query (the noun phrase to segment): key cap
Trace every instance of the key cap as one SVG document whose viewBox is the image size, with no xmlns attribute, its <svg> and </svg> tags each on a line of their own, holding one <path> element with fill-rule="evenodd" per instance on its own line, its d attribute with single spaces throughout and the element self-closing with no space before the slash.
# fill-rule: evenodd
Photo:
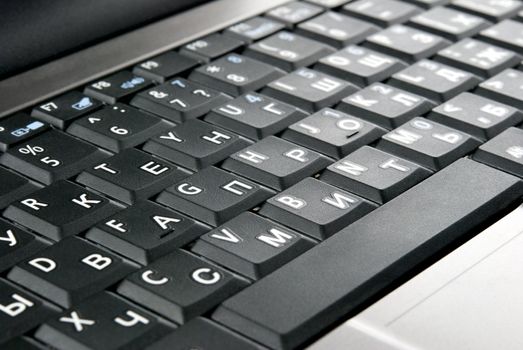
<svg viewBox="0 0 523 350">
<path fill-rule="evenodd" d="M 268 350 L 264 347 L 251 341 L 208 319 L 197 317 L 181 327 L 171 334 L 147 347 L 148 350 L 174 350 L 197 349 L 214 349 L 217 344 L 228 350 Z"/>
<path fill-rule="evenodd" d="M 173 51 L 169 51 L 149 59 L 137 65 L 133 69 L 133 73 L 135 74 L 159 83 L 163 83 L 176 76 L 184 75 L 199 64 L 198 60 L 185 56 Z"/>
<path fill-rule="evenodd" d="M 60 129 L 65 129 L 73 121 L 86 114 L 91 113 L 98 109 L 103 105 L 100 101 L 84 95 L 84 94 L 77 91 L 72 91 L 57 97 L 33 108 L 31 115 L 36 118 L 52 125 Z"/>
<path fill-rule="evenodd" d="M 392 0 L 382 0 L 378 1 L 368 0 L 360 0 L 349 3 L 343 7 L 343 12 L 355 17 L 371 22 L 384 27 L 404 22 L 421 11 L 415 6 L 400 1 Z"/>
<path fill-rule="evenodd" d="M 281 350 L 295 348 L 339 319 L 358 310 L 403 278 L 417 267 L 454 242 L 469 236 L 469 232 L 520 198 L 523 193 L 523 184 L 517 178 L 467 159 L 462 159 L 387 203 L 353 224 L 228 300 L 214 313 L 213 318 L 224 325 L 268 346 Z M 426 208 L 421 216 L 420 208 Z"/>
<path fill-rule="evenodd" d="M 307 2 L 326 8 L 330 9 L 339 7 L 351 1 L 352 0 L 306 0 Z"/>
<path fill-rule="evenodd" d="M 366 39 L 365 45 L 370 48 L 391 55 L 408 62 L 413 62 L 430 57 L 451 43 L 439 36 L 432 34 L 413 28 L 402 25 L 395 25 L 382 31 L 372 35 Z"/>
<path fill-rule="evenodd" d="M 160 192 L 167 187 L 184 178 L 189 176 L 189 172 L 185 171 L 175 166 L 139 150 L 131 148 L 96 165 L 84 171 L 77 177 L 76 181 L 84 185 L 127 204 L 132 204 L 139 200 L 147 199 Z"/>
<path fill-rule="evenodd" d="M 224 103 L 230 99 L 228 96 L 218 91 L 205 87 L 200 84 L 189 81 L 179 78 L 173 80 L 140 93 L 135 96 L 131 102 L 131 105 L 173 121 L 178 122 L 184 122 L 189 119 L 200 117 L 208 113 L 211 109 Z"/>
<path fill-rule="evenodd" d="M 234 25 L 226 29 L 223 34 L 240 40 L 249 44 L 262 39 L 279 31 L 285 28 L 285 27 L 282 23 L 262 17 L 255 17 Z"/>
<path fill-rule="evenodd" d="M 481 146 L 479 148 L 474 155 L 474 159 L 517 176 L 523 177 L 523 130 L 515 127 L 511 127 Z"/>
<path fill-rule="evenodd" d="M 379 83 L 375 83 L 343 99 L 337 108 L 340 110 L 381 126 L 388 129 L 392 129 L 401 125 L 416 116 L 426 114 L 435 104 L 422 97 L 388 85 Z"/>
<path fill-rule="evenodd" d="M 283 130 L 292 123 L 305 117 L 306 113 L 294 107 L 279 101 L 263 95 L 255 93 L 248 93 L 213 109 L 205 118 L 205 121 L 221 126 L 234 132 L 252 139 L 258 140 L 277 133 Z"/>
<path fill-rule="evenodd" d="M 523 8 L 523 4 L 521 2 L 514 0 L 502 1 L 480 0 L 455 0 L 451 2 L 451 6 L 452 6 L 460 10 L 466 11 L 486 18 L 491 21 L 496 22 L 515 16 L 519 10 Z"/>
<path fill-rule="evenodd" d="M 31 294 L 10 282 L 0 278 L 0 345 L 8 340 L 24 333 L 30 330 L 50 317 L 58 313 L 59 309 L 51 304 Z"/>
<path fill-rule="evenodd" d="M 199 170 L 211 165 L 215 164 L 225 159 L 233 153 L 251 144 L 251 142 L 232 133 L 223 129 L 198 120 L 190 120 L 158 135 L 146 143 L 143 148 L 146 151 L 192 170 Z"/>
<path fill-rule="evenodd" d="M 470 38 L 466 38 L 457 43 L 438 52 L 435 58 L 435 60 L 445 63 L 470 72 L 483 77 L 490 77 L 495 75 L 503 70 L 517 65 L 520 61 L 520 57 L 511 51 L 498 47 Z"/>
<path fill-rule="evenodd" d="M 490 25 L 486 20 L 480 17 L 458 11 L 454 9 L 445 7 L 436 7 L 424 12 L 423 12 L 411 18 L 408 23 L 411 26 L 427 32 L 430 32 L 454 41 L 460 40 L 464 38 L 473 36 Z"/>
<path fill-rule="evenodd" d="M 392 85 L 423 96 L 434 101 L 441 103 L 465 91 L 473 88 L 479 83 L 479 79 L 470 73 L 442 64 L 427 60 L 422 60 L 393 75 L 389 82 Z"/>
<path fill-rule="evenodd" d="M 300 69 L 267 85 L 267 87 L 261 92 L 267 95 L 286 102 L 306 111 L 311 112 L 333 105 L 344 97 L 356 91 L 356 86 L 329 75 L 306 68 L 300 68 Z"/>
<path fill-rule="evenodd" d="M 57 241 L 71 235 L 77 234 L 119 210 L 120 208 L 108 200 L 68 181 L 60 180 L 49 186 L 27 196 L 23 199 L 13 203 L 4 211 L 4 216 L 53 240 Z"/>
<path fill-rule="evenodd" d="M 362 47 L 352 45 L 335 53 L 319 60 L 314 69 L 346 80 L 361 86 L 365 86 L 377 82 L 385 80 L 393 74 L 405 68 L 407 66 L 396 58 Z"/>
<path fill-rule="evenodd" d="M 270 18 L 284 23 L 287 27 L 291 28 L 299 23 L 307 20 L 313 17 L 318 15 L 323 12 L 322 8 L 309 3 L 295 1 L 288 4 L 283 5 L 269 11 L 264 15 Z"/>
<path fill-rule="evenodd" d="M 89 96 L 107 103 L 112 104 L 151 85 L 151 81 L 139 76 L 135 75 L 128 71 L 122 71 L 97 81 L 85 87 L 84 93 Z"/>
<path fill-rule="evenodd" d="M 512 69 L 508 69 L 481 83 L 476 91 L 479 94 L 497 101 L 510 105 L 519 109 L 523 109 L 523 91 L 522 86 L 523 72 Z"/>
<path fill-rule="evenodd" d="M 236 54 L 230 54 L 199 68 L 192 72 L 189 79 L 223 92 L 233 96 L 238 96 L 244 93 L 260 89 L 270 82 L 286 74 L 282 70 L 256 60 Z"/>
<path fill-rule="evenodd" d="M 112 106 L 108 106 L 98 112 L 89 115 L 73 123 L 67 130 L 68 133 L 90 142 L 113 152 L 120 152 L 125 149 L 136 146 L 143 143 L 149 138 L 173 126 L 173 124 L 123 104 L 118 103 Z"/>
<path fill-rule="evenodd" d="M 207 63 L 217 58 L 230 52 L 238 50 L 243 46 L 243 42 L 241 41 L 221 34 L 215 33 L 185 45 L 180 49 L 180 53 L 187 56 L 195 59 L 201 62 Z"/>
<path fill-rule="evenodd" d="M 182 324 L 206 312 L 247 285 L 247 281 L 197 257 L 191 253 L 180 250 L 176 250 L 126 278 L 118 287 L 118 293 L 177 323 Z"/>
<path fill-rule="evenodd" d="M 268 200 L 261 208 L 260 214 L 285 225 L 311 236 L 316 239 L 323 240 L 373 210 L 377 206 L 357 196 L 315 179 L 307 178 Z"/>
<path fill-rule="evenodd" d="M 480 32 L 479 37 L 480 39 L 502 47 L 504 47 L 519 54 L 523 54 L 523 23 L 512 20 L 505 20 Z"/>
<path fill-rule="evenodd" d="M 192 251 L 246 277 L 256 280 L 265 276 L 312 247 L 315 243 L 294 231 L 277 224 L 250 212 L 244 212 L 223 225 L 202 236 L 193 247 Z"/>
<path fill-rule="evenodd" d="M 234 154 L 223 163 L 223 168 L 277 190 L 281 190 L 294 184 L 306 177 L 311 176 L 332 163 L 329 159 L 317 153 L 298 146 L 292 143 L 273 136 L 270 136 Z"/>
<path fill-rule="evenodd" d="M 431 172 L 409 161 L 368 146 L 364 146 L 335 163 L 329 166 L 321 176 L 321 180 L 345 190 L 350 191 L 369 200 L 382 204 L 392 199 L 423 180 L 431 174 Z"/>
<path fill-rule="evenodd" d="M 307 66 L 312 64 L 322 57 L 334 52 L 334 49 L 326 45 L 310 39 L 286 31 L 282 31 L 254 44 L 248 46 L 244 54 L 265 63 L 270 64 L 288 71 L 292 71 L 300 67 Z"/>
<path fill-rule="evenodd" d="M 362 146 L 373 142 L 378 139 L 385 133 L 384 129 L 355 117 L 329 108 L 326 108 L 290 126 L 283 135 L 284 138 L 327 155 L 339 159 L 351 152 Z"/>
<path fill-rule="evenodd" d="M 50 319 L 38 328 L 35 334 L 37 339 L 51 346 L 55 349 L 121 349 L 142 348 L 154 341 L 165 336 L 173 331 L 174 325 L 160 319 L 149 312 L 135 305 L 112 293 L 103 292 L 86 300 L 61 314 Z"/>
<path fill-rule="evenodd" d="M 16 144 L 27 140 L 49 129 L 49 125 L 41 122 L 23 113 L 19 113 L 7 118 L 0 120 L 0 151 L 5 152 Z"/>
<path fill-rule="evenodd" d="M 44 184 L 48 185 L 58 180 L 69 178 L 77 174 L 83 169 L 111 156 L 111 154 L 87 143 L 55 130 L 51 130 L 38 136 L 27 142 L 23 143 L 0 156 L 0 163 Z"/>
<path fill-rule="evenodd" d="M 436 6 L 445 5 L 451 1 L 449 0 L 403 0 L 420 7 L 429 9 Z"/>
<path fill-rule="evenodd" d="M 35 191 L 41 188 L 37 184 L 15 173 L 1 167 L 0 168 L 0 209 L 7 207 L 10 203 Z"/>
<path fill-rule="evenodd" d="M 209 167 L 168 188 L 158 196 L 158 202 L 213 226 L 219 225 L 229 220 L 241 212 L 255 207 L 273 194 L 270 190 L 240 177 L 214 167 Z"/>
<path fill-rule="evenodd" d="M 438 123 L 430 121 L 424 118 L 417 117 L 383 136 L 378 145 L 380 149 L 410 160 L 432 170 L 439 170 L 470 152 L 480 145 L 479 141 L 466 134 Z"/>
<path fill-rule="evenodd" d="M 7 277 L 12 281 L 25 287 L 63 307 L 70 307 L 110 286 L 137 269 L 137 265 L 131 263 L 103 249 L 77 237 L 68 237 L 15 266 L 9 273 Z"/>
<path fill-rule="evenodd" d="M 295 32 L 335 47 L 342 48 L 350 44 L 358 43 L 362 41 L 369 35 L 378 31 L 379 28 L 366 22 L 353 18 L 334 12 L 327 12 L 323 14 L 298 25 Z"/>
<path fill-rule="evenodd" d="M 470 93 L 463 93 L 443 104 L 433 109 L 428 118 L 435 121 L 449 126 L 462 131 L 483 140 L 490 139 L 509 127 L 517 124 L 523 121 L 523 114 L 518 110 L 510 106 Z"/>
<path fill-rule="evenodd" d="M 6 343 L 2 344 L 2 349 L 7 350 L 16 350 L 20 349 L 29 350 L 45 350 L 47 349 L 45 345 L 31 338 L 21 336 L 13 339 L 10 341 Z"/>
</svg>

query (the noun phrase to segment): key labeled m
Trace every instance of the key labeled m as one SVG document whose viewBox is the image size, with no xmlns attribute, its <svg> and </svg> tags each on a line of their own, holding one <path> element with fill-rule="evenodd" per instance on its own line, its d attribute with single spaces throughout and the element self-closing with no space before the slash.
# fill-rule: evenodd
<svg viewBox="0 0 523 350">
<path fill-rule="evenodd" d="M 272 228 L 266 233 L 264 233 L 257 236 L 256 239 L 266 244 L 276 248 L 279 248 L 287 244 L 296 237 L 289 233 L 280 230 L 276 228 Z"/>
</svg>

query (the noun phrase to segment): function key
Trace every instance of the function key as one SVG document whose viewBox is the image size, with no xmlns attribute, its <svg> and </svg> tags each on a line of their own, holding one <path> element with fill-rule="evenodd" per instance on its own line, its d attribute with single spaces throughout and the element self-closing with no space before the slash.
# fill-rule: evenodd
<svg viewBox="0 0 523 350">
<path fill-rule="evenodd" d="M 10 203 L 26 195 L 39 189 L 40 187 L 31 181 L 15 173 L 1 167 L 0 168 L 0 209 L 7 207 Z"/>
<path fill-rule="evenodd" d="M 520 109 L 523 109 L 523 72 L 518 70 L 508 69 L 481 83 L 476 92 L 486 97 L 487 97 Z"/>
<path fill-rule="evenodd" d="M 240 40 L 249 44 L 264 38 L 277 32 L 285 28 L 285 27 L 282 23 L 262 17 L 255 17 L 248 20 L 241 22 L 226 29 L 223 34 Z"/>
<path fill-rule="evenodd" d="M 307 2 L 329 9 L 340 7 L 349 2 L 353 0 L 306 0 Z"/>
<path fill-rule="evenodd" d="M 114 104 L 119 100 L 147 87 L 151 85 L 151 81 L 139 76 L 137 76 L 128 71 L 122 71 L 97 81 L 85 87 L 84 92 L 86 95 L 110 104 Z"/>
<path fill-rule="evenodd" d="M 479 161 L 494 167 L 513 174 L 520 177 L 523 177 L 523 130 L 515 127 L 511 127 L 478 148 L 473 158 Z"/>
<path fill-rule="evenodd" d="M 221 56 L 233 51 L 237 50 L 243 46 L 243 42 L 237 39 L 220 34 L 216 33 L 197 40 L 185 45 L 181 48 L 180 53 L 187 56 L 195 59 L 201 62 L 205 62 L 207 63 Z"/>
<path fill-rule="evenodd" d="M 422 11 L 415 6 L 401 1 L 393 0 L 382 0 L 378 1 L 372 0 L 359 0 L 349 3 L 342 8 L 344 12 L 351 15 L 376 24 L 385 27 L 407 21 L 411 17 Z"/>
<path fill-rule="evenodd" d="M 517 0 L 505 0 L 501 1 L 485 0 L 453 0 L 450 5 L 455 8 L 475 14 L 486 18 L 491 21 L 495 22 L 515 16 L 519 10 L 523 9 L 523 4 Z"/>
<path fill-rule="evenodd" d="M 322 8 L 309 3 L 301 2 L 296 1 L 276 8 L 266 13 L 265 15 L 270 18 L 279 21 L 283 23 L 290 28 L 299 23 L 309 19 L 323 12 Z"/>
<path fill-rule="evenodd" d="M 523 23 L 512 20 L 505 20 L 480 32 L 479 37 L 483 40 L 490 42 L 490 43 L 504 47 L 517 53 L 523 56 Z"/>
<path fill-rule="evenodd" d="M 27 115 L 23 113 L 19 113 L 10 117 L 0 120 L 0 151 L 5 152 L 14 145 L 29 139 L 49 129 L 49 125 Z"/>
<path fill-rule="evenodd" d="M 137 65 L 133 69 L 133 73 L 159 83 L 163 83 L 167 80 L 173 77 L 183 75 L 199 64 L 199 62 L 192 58 L 185 56 L 173 51 L 170 51 L 147 60 Z"/>
</svg>

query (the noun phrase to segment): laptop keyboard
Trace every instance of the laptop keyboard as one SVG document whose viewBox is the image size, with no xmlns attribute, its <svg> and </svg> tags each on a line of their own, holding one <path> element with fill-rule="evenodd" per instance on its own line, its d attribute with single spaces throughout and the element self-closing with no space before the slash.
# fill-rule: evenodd
<svg viewBox="0 0 523 350">
<path fill-rule="evenodd" d="M 424 262 L 514 203 L 523 195 L 523 113 L 523 70 L 523 3 L 518 1 L 370 0 L 311 0 L 290 3 L 197 40 L 0 120 L 0 340 L 1 348 L 122 349 L 150 347 L 156 349 L 292 349 L 308 343 L 330 325 L 339 322 Z"/>
</svg>

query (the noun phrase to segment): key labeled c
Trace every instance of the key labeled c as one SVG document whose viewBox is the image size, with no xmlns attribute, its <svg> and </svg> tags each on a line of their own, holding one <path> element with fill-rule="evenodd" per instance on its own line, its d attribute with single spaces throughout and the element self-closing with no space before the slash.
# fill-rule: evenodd
<svg viewBox="0 0 523 350">
<path fill-rule="evenodd" d="M 155 273 L 151 270 L 148 270 L 141 274 L 141 276 L 142 280 L 149 284 L 154 285 L 161 285 L 166 284 L 169 280 L 168 278 L 164 277 L 163 277 L 159 279 L 155 279 L 151 278 L 151 275 Z"/>
<path fill-rule="evenodd" d="M 209 268 L 199 268 L 193 272 L 191 276 L 194 281 L 201 284 L 206 285 L 212 285 L 217 283 L 221 280 L 221 276 L 218 272 L 214 271 L 213 271 Z"/>
</svg>

